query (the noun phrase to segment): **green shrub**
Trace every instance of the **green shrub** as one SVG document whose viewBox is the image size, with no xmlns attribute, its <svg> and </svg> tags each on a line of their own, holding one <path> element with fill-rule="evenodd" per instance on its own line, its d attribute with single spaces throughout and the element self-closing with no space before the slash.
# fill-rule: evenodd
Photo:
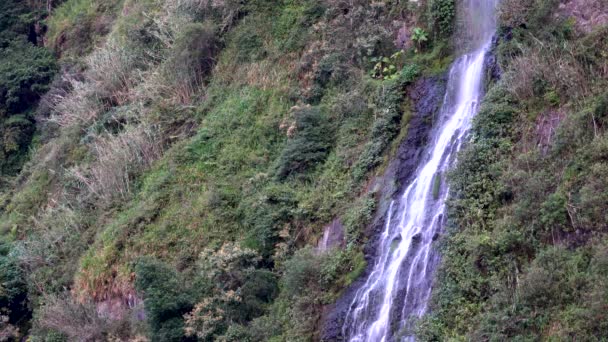
<svg viewBox="0 0 608 342">
<path fill-rule="evenodd" d="M 276 243 L 280 241 L 279 232 L 285 228 L 285 225 L 293 219 L 298 202 L 294 193 L 291 189 L 275 185 L 267 187 L 262 193 L 257 194 L 258 198 L 255 198 L 255 202 L 244 202 L 241 204 L 244 217 L 244 222 L 247 228 L 246 233 L 245 245 L 258 251 L 264 258 L 268 258 L 273 254 Z"/>
<path fill-rule="evenodd" d="M 344 55 L 340 53 L 333 53 L 324 56 L 319 62 L 317 66 L 314 70 L 312 88 L 304 95 L 304 101 L 315 105 L 320 103 L 328 89 L 344 87 L 349 76 L 349 72 L 347 63 L 344 59 Z"/>
<path fill-rule="evenodd" d="M 2 15 L 0 18 L 0 46 L 3 47 L 17 36 L 24 36 L 28 35 L 32 24 L 34 23 L 27 19 L 32 19 L 36 17 L 35 13 L 32 10 L 26 3 L 18 0 L 7 0 L 0 3 L 0 12 Z"/>
<path fill-rule="evenodd" d="M 89 0 L 66 0 L 54 10 L 53 15 L 49 17 L 47 21 L 48 27 L 48 32 L 46 36 L 50 46 L 57 51 L 66 54 L 74 56 L 78 56 L 91 51 L 98 39 L 109 32 L 113 17 L 118 13 L 117 8 L 123 2 L 119 0 L 101 1 Z"/>
<path fill-rule="evenodd" d="M 262 37 L 254 30 L 252 28 L 256 23 L 248 16 L 241 25 L 235 30 L 233 39 L 232 39 L 236 52 L 236 58 L 238 62 L 248 62 L 257 61 L 266 57 L 267 53 L 264 47 L 264 42 Z"/>
<path fill-rule="evenodd" d="M 590 165 L 587 171 L 589 173 L 585 180 L 576 197 L 575 203 L 580 209 L 577 216 L 580 224 L 587 230 L 595 230 L 600 231 L 606 228 L 607 225 L 608 213 L 605 208 L 608 206 L 608 179 L 607 175 L 608 169 L 608 163 L 602 162 L 598 162 Z M 561 209 L 562 213 L 562 220 L 567 220 L 563 216 L 566 212 L 566 198 L 562 198 L 564 203 Z"/>
<path fill-rule="evenodd" d="M 321 272 L 320 285 L 330 296 L 332 291 L 338 293 L 349 285 L 359 277 L 365 270 L 367 266 L 367 262 L 362 251 L 359 251 L 351 246 L 351 248 L 342 250 L 336 249 L 330 251 L 328 255 L 323 256 L 321 268 Z"/>
<path fill-rule="evenodd" d="M 567 208 L 567 198 L 561 193 L 557 192 L 548 196 L 545 202 L 542 203 L 540 211 L 540 221 L 546 228 L 551 229 L 557 228 L 560 229 L 567 230 L 569 226 Z"/>
<path fill-rule="evenodd" d="M 168 58 L 164 63 L 164 70 L 165 76 L 169 81 L 169 88 L 175 89 L 186 88 L 181 91 L 186 93 L 193 92 L 199 87 L 203 85 L 212 69 L 215 63 L 215 57 L 219 50 L 219 43 L 217 42 L 216 29 L 209 23 L 204 24 L 200 23 L 188 23 L 181 30 L 173 45 Z M 180 96 L 187 96 L 185 93 Z"/>
<path fill-rule="evenodd" d="M 0 316 L 2 316 L 2 321 L 0 327 L 5 324 L 19 328 L 23 328 L 31 316 L 31 312 L 29 308 L 27 286 L 25 275 L 13 254 L 11 244 L 2 239 L 0 242 Z"/>
<path fill-rule="evenodd" d="M 364 230 L 370 222 L 376 209 L 376 201 L 374 197 L 374 193 L 368 193 L 367 195 L 357 200 L 347 211 L 344 215 L 343 220 L 347 243 L 350 244 L 355 245 L 360 242 L 361 237 L 363 236 Z"/>
<path fill-rule="evenodd" d="M 429 15 L 430 25 L 437 36 L 448 37 L 454 32 L 454 27 L 456 15 L 456 4 L 455 0 L 431 0 L 429 7 Z"/>
<path fill-rule="evenodd" d="M 57 65 L 52 55 L 46 49 L 35 46 L 23 39 L 19 38 L 11 41 L 6 47 L 0 49 L 0 137 L 0 171 L 5 174 L 14 174 L 20 169 L 35 129 L 30 112 L 37 102 L 41 95 L 45 93 L 57 70 Z"/>
<path fill-rule="evenodd" d="M 195 299 L 190 291 L 185 287 L 180 275 L 173 269 L 169 266 L 161 262 L 151 258 L 141 258 L 135 266 L 135 276 L 136 274 L 135 286 L 138 291 L 143 294 L 148 323 L 150 327 L 152 341 L 183 341 L 185 337 L 183 316 L 187 313 L 191 311 L 194 306 Z"/>
<path fill-rule="evenodd" d="M 308 291 L 313 290 L 318 288 L 321 278 L 321 264 L 322 266 L 321 258 L 315 254 L 314 250 L 310 248 L 305 248 L 296 252 L 292 258 L 285 262 L 284 267 L 285 272 L 282 278 L 284 294 L 289 297 L 302 296 Z"/>
<path fill-rule="evenodd" d="M 221 337 L 222 341 L 231 342 L 253 342 L 254 340 L 249 327 L 241 326 L 243 325 L 231 324 L 225 334 Z"/>
<path fill-rule="evenodd" d="M 284 180 L 290 176 L 299 174 L 313 168 L 323 162 L 326 158 L 332 145 L 332 132 L 327 117 L 319 107 L 303 107 L 298 109 L 294 112 L 295 122 L 293 135 L 288 140 L 286 145 L 278 159 L 275 173 L 278 180 Z"/>
<path fill-rule="evenodd" d="M 417 51 L 421 49 L 425 44 L 428 40 L 428 36 L 427 32 L 423 29 L 418 27 L 415 27 L 413 31 L 411 39 L 417 44 Z"/>
<path fill-rule="evenodd" d="M 277 296 L 279 292 L 277 277 L 270 271 L 262 269 L 256 269 L 254 270 L 249 270 L 246 275 L 240 288 L 240 292 L 242 300 L 240 304 L 235 308 L 233 317 L 236 321 L 244 323 L 248 322 L 264 313 L 267 307 Z"/>
<path fill-rule="evenodd" d="M 373 125 L 370 138 L 358 160 L 354 166 L 352 173 L 353 183 L 356 184 L 361 181 L 368 171 L 380 164 L 382 155 L 394 137 L 398 134 L 401 127 L 401 120 L 404 114 L 402 107 L 403 95 L 402 88 L 414 81 L 418 74 L 418 67 L 415 65 L 410 65 L 403 68 L 399 75 L 399 77 L 386 86 L 378 89 L 378 94 L 376 106 L 376 119 Z"/>
<path fill-rule="evenodd" d="M 273 23 L 273 35 L 280 50 L 288 52 L 293 52 L 303 48 L 306 44 L 306 40 L 310 27 L 323 15 L 325 8 L 320 1 L 316 0 L 296 1 L 287 0 L 286 5 Z"/>
<path fill-rule="evenodd" d="M 215 287 L 219 293 L 228 293 L 232 291 L 238 294 L 239 299 L 234 301 L 228 301 L 228 305 L 223 309 L 229 321 L 234 322 L 245 323 L 264 313 L 265 306 L 273 300 L 278 293 L 278 288 L 276 276 L 268 270 L 258 268 L 262 260 L 254 250 L 240 247 L 237 243 L 226 242 L 217 252 L 207 248 L 200 253 L 198 264 L 198 269 L 201 277 L 208 279 Z"/>
<path fill-rule="evenodd" d="M 388 80 L 393 80 L 399 77 L 400 75 L 398 71 L 403 67 L 403 51 L 400 50 L 389 57 L 374 57 L 369 60 L 375 64 L 371 72 L 370 73 L 373 78 Z M 418 39 L 423 39 L 419 35 Z"/>
</svg>

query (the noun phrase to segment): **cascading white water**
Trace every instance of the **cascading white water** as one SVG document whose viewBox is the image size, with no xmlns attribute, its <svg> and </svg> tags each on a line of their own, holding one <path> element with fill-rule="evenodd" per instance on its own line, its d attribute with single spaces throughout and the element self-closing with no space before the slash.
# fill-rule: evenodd
<svg viewBox="0 0 608 342">
<path fill-rule="evenodd" d="M 393 201 L 388 210 L 386 224 L 379 241 L 376 260 L 372 270 L 363 286 L 357 291 L 347 313 L 342 333 L 350 341 L 362 341 L 377 342 L 414 340 L 408 330 L 410 319 L 425 314 L 431 292 L 432 278 L 437 258 L 431 245 L 442 226 L 448 189 L 442 183 L 446 171 L 453 163 L 456 154 L 465 138 L 482 96 L 482 85 L 485 57 L 495 30 L 495 10 L 497 0 L 465 0 L 462 5 L 463 27 L 461 34 L 469 50 L 455 61 L 450 70 L 447 90 L 439 117 L 438 128 L 425 159 L 401 198 Z"/>
</svg>

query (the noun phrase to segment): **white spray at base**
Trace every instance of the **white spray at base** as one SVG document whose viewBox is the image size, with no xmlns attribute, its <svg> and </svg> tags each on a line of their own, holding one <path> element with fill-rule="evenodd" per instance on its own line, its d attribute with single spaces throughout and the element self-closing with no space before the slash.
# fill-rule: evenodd
<svg viewBox="0 0 608 342">
<path fill-rule="evenodd" d="M 470 49 L 453 64 L 450 70 L 445 98 L 438 118 L 437 129 L 426 156 L 401 198 L 395 200 L 390 204 L 383 232 L 379 239 L 375 263 L 366 281 L 356 293 L 347 313 L 342 330 L 343 336 L 353 342 L 365 341 L 370 342 L 406 341 L 415 340 L 409 331 L 411 319 L 420 317 L 426 313 L 432 288 L 433 273 L 439 257 L 432 248 L 432 244 L 443 225 L 446 199 L 449 191 L 442 178 L 453 163 L 456 155 L 466 137 L 483 95 L 482 86 L 486 53 L 490 47 L 495 28 L 496 0 L 464 0 L 463 5 L 464 21 L 463 34 Z"/>
</svg>

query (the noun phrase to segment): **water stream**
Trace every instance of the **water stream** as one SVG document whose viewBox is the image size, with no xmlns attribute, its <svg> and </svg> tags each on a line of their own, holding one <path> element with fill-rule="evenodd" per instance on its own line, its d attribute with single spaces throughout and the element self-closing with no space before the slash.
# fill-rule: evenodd
<svg viewBox="0 0 608 342">
<path fill-rule="evenodd" d="M 343 336 L 354 342 L 362 341 L 377 342 L 400 341 L 414 341 L 410 331 L 412 319 L 424 315 L 427 310 L 432 287 L 433 273 L 439 257 L 432 247 L 432 243 L 441 229 L 444 221 L 445 203 L 449 190 L 445 181 L 446 171 L 453 165 L 456 154 L 465 139 L 483 93 L 484 61 L 495 30 L 496 0 L 464 0 L 461 4 L 460 29 L 459 36 L 467 50 L 455 61 L 450 70 L 445 98 L 438 117 L 437 128 L 425 157 L 402 196 L 391 203 L 387 215 L 386 223 L 378 243 L 375 263 L 365 283 L 356 293 L 347 313 L 342 331 Z"/>
</svg>

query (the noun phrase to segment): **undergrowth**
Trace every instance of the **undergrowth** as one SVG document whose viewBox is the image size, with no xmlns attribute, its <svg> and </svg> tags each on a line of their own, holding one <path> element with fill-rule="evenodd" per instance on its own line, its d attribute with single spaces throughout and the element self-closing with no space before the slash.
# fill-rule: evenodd
<svg viewBox="0 0 608 342">
<path fill-rule="evenodd" d="M 46 19 L 46 41 L 60 59 L 63 76 L 52 83 L 39 112 L 38 141 L 20 175 L 11 179 L 11 191 L 2 194 L 0 226 L 8 245 L 7 262 L 0 264 L 15 284 L 15 297 L 26 296 L 30 311 L 18 306 L 10 296 L 2 306 L 13 313 L 8 322 L 29 332 L 32 341 L 75 339 L 81 326 L 91 339 L 210 340 L 318 340 L 319 320 L 324 305 L 331 304 L 368 266 L 363 252 L 367 228 L 377 211 L 379 194 L 366 187 L 371 178 L 381 174 L 400 140 L 406 137 L 411 110 L 407 92 L 418 78 L 445 72 L 452 52 L 448 40 L 452 13 L 434 13 L 442 18 L 440 27 L 423 24 L 429 11 L 399 4 L 352 1 L 350 7 L 336 1 L 281 1 L 131 0 L 120 1 L 64 0 Z M 420 24 L 436 38 L 418 47 L 405 46 L 392 77 L 382 80 L 370 77 L 374 58 L 393 55 L 400 49 L 393 44 L 393 19 Z M 313 247 L 327 224 L 340 217 L 346 234 L 345 246 L 322 254 Z M 31 322 L 17 321 L 13 316 L 25 309 Z M 47 82 L 54 65 L 37 74 Z"/>
</svg>

